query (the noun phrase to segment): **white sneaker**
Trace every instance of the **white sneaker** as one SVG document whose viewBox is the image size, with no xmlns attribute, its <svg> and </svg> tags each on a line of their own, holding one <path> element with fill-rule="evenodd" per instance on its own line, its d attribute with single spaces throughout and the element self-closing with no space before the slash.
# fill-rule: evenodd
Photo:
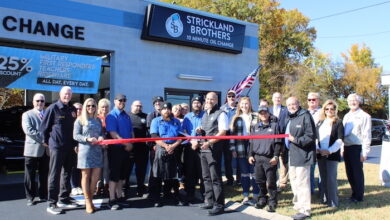
<svg viewBox="0 0 390 220">
<path fill-rule="evenodd" d="M 75 188 L 77 189 L 77 194 L 79 195 L 83 195 L 83 190 L 79 187 Z"/>
<path fill-rule="evenodd" d="M 78 195 L 78 189 L 76 188 L 72 188 L 71 193 L 71 195 L 75 196 Z"/>
<path fill-rule="evenodd" d="M 58 215 L 62 213 L 63 212 L 62 209 L 59 208 L 54 204 L 50 205 L 49 205 L 46 210 L 47 212 L 52 214 L 54 215 Z"/>
<path fill-rule="evenodd" d="M 249 198 L 248 197 L 244 197 L 244 198 L 241 203 L 244 205 L 249 205 L 249 204 L 248 201 L 249 203 Z"/>
<path fill-rule="evenodd" d="M 70 208 L 70 209 L 79 207 L 79 205 L 70 201 L 58 201 L 57 204 L 58 207 L 63 208 Z"/>
</svg>

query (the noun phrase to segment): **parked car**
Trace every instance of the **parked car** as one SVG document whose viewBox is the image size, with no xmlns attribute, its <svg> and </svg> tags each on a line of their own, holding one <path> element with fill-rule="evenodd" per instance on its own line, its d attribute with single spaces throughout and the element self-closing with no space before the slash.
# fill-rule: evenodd
<svg viewBox="0 0 390 220">
<path fill-rule="evenodd" d="M 13 107 L 8 109 L 0 110 L 0 119 L 1 123 L 0 128 L 0 169 L 13 170 L 23 170 L 24 164 L 24 158 L 23 153 L 25 136 L 21 124 L 21 118 L 23 113 L 32 108 L 28 106 L 19 106 L 17 107 Z"/>
<path fill-rule="evenodd" d="M 372 144 L 381 144 L 382 142 L 383 135 L 388 131 L 386 120 L 373 118 L 371 119 L 372 123 L 372 127 L 371 131 L 372 137 Z"/>
</svg>

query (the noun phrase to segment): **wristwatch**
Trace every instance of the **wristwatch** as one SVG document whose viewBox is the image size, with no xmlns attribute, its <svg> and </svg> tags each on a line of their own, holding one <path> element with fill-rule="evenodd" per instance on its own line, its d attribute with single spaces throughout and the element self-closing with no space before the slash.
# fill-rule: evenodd
<svg viewBox="0 0 390 220">
<path fill-rule="evenodd" d="M 275 156 L 272 158 L 278 160 L 278 156 Z"/>
</svg>

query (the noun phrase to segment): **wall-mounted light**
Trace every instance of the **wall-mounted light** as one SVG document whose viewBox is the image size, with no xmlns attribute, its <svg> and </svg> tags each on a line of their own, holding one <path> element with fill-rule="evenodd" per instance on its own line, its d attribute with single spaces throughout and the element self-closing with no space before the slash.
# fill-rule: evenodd
<svg viewBox="0 0 390 220">
<path fill-rule="evenodd" d="M 178 74 L 177 76 L 179 79 L 190 80 L 207 81 L 212 81 L 213 79 L 213 77 L 209 76 L 198 75 L 182 74 Z"/>
</svg>

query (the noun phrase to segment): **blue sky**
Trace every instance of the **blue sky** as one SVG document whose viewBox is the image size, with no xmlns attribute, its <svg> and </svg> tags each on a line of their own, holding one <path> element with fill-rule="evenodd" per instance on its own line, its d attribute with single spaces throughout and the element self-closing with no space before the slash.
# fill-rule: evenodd
<svg viewBox="0 0 390 220">
<path fill-rule="evenodd" d="M 317 31 L 317 38 L 314 45 L 322 52 L 330 54 L 335 61 L 342 61 L 341 57 L 341 53 L 346 53 L 353 44 L 357 43 L 361 44 L 365 43 L 371 50 L 376 63 L 383 67 L 385 72 L 390 72 L 390 2 L 381 5 L 345 14 L 318 20 L 314 20 L 310 22 L 310 26 L 315 27 Z M 297 9 L 306 16 L 313 19 L 329 15 L 340 12 L 354 9 L 383 2 L 386 0 L 367 0 L 363 1 L 351 0 L 329 0 L 325 1 L 311 0 L 280 0 L 281 8 L 290 9 Z M 355 36 L 357 35 L 367 35 L 365 36 Z"/>
</svg>

